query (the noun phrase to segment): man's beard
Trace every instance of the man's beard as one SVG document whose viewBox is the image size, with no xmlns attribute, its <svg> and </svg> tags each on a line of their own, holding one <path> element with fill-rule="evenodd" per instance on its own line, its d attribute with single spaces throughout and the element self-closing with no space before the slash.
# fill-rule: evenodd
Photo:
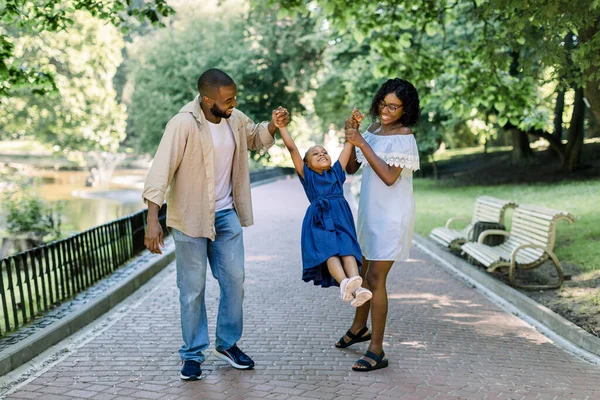
<svg viewBox="0 0 600 400">
<path fill-rule="evenodd" d="M 218 108 L 216 104 L 213 104 L 212 109 L 211 107 L 210 111 L 213 115 L 217 117 L 222 118 L 228 119 L 231 115 L 232 114 L 227 114 L 227 110 L 223 111 L 222 110 Z"/>
</svg>

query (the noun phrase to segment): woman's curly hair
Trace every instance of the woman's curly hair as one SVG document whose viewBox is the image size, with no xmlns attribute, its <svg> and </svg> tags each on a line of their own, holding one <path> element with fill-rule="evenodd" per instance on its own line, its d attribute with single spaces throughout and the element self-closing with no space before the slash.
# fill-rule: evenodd
<svg viewBox="0 0 600 400">
<path fill-rule="evenodd" d="M 401 100 L 403 107 L 403 114 L 399 121 L 401 123 L 405 126 L 408 127 L 418 124 L 420 117 L 420 106 L 418 93 L 415 87 L 409 82 L 402 79 L 397 78 L 393 79 L 390 79 L 383 84 L 375 95 L 372 102 L 369 113 L 375 121 L 379 116 L 380 109 L 379 105 L 383 102 L 386 95 L 393 93 Z"/>
</svg>

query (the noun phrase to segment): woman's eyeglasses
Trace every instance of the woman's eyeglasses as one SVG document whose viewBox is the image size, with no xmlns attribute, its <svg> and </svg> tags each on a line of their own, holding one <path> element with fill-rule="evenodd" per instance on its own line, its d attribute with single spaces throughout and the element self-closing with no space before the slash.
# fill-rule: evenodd
<svg viewBox="0 0 600 400">
<path fill-rule="evenodd" d="M 387 104 L 383 102 L 380 102 L 379 105 L 380 109 L 382 110 L 387 107 L 388 111 L 392 113 L 394 113 L 399 109 L 403 107 L 403 105 Z"/>
</svg>

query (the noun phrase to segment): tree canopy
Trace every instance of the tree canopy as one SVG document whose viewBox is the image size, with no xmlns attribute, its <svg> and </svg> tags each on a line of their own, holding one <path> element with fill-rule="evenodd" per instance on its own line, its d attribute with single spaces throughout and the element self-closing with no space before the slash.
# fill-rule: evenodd
<svg viewBox="0 0 600 400">
<path fill-rule="evenodd" d="M 276 19 L 276 12 L 265 7 L 257 7 L 236 13 L 225 7 L 193 13 L 180 12 L 179 17 L 167 28 L 159 30 L 142 38 L 131 47 L 129 64 L 131 93 L 123 95 L 128 103 L 129 115 L 128 131 L 130 143 L 140 152 L 154 153 L 168 120 L 176 114 L 179 109 L 197 95 L 196 83 L 200 73 L 209 68 L 218 68 L 224 70 L 236 81 L 238 88 L 238 108 L 255 121 L 270 120 L 271 110 L 281 105 L 296 113 L 304 109 L 300 100 L 319 68 L 323 45 L 313 28 L 314 22 L 302 17 Z"/>
<path fill-rule="evenodd" d="M 106 21 L 126 31 L 133 19 L 140 21 L 148 21 L 154 24 L 160 24 L 160 18 L 172 14 L 173 10 L 165 0 L 153 0 L 149 1 L 135 0 L 110 0 L 106 1 L 86 0 L 44 0 L 40 1 L 10 0 L 0 1 L 0 99 L 14 95 L 15 91 L 22 90 L 32 91 L 37 94 L 43 94 L 57 89 L 51 69 L 31 58 L 26 61 L 15 54 L 15 35 L 29 34 L 33 35 L 45 32 L 53 32 L 64 31 L 75 23 L 77 12 L 84 11 L 99 20 Z"/>
<path fill-rule="evenodd" d="M 271 6 L 282 8 L 281 14 L 309 16 L 328 26 L 330 44 L 337 48 L 345 42 L 345 48 L 366 46 L 367 61 L 374 69 L 373 75 L 401 76 L 416 83 L 422 97 L 424 133 L 430 143 L 439 142 L 441 134 L 449 142 L 453 133 L 465 126 L 485 140 L 502 128 L 513 132 L 513 142 L 519 138 L 526 138 L 526 133 L 544 137 L 555 147 L 569 168 L 577 167 L 577 146 L 571 148 L 562 144 L 559 136 L 552 135 L 555 89 L 582 89 L 578 101 L 583 102 L 583 90 L 593 113 L 600 116 L 600 100 L 597 96 L 600 79 L 598 68 L 600 64 L 600 38 L 597 32 L 600 16 L 600 1 L 550 1 L 522 2 L 518 0 L 443 0 L 438 2 L 380 1 L 359 0 L 350 3 L 342 0 L 313 1 L 295 0 L 281 2 L 266 0 Z M 573 130 L 569 140 L 582 143 L 583 133 Z M 345 67 L 353 70 L 355 59 Z M 264 0 L 252 0 L 259 5 Z"/>
</svg>

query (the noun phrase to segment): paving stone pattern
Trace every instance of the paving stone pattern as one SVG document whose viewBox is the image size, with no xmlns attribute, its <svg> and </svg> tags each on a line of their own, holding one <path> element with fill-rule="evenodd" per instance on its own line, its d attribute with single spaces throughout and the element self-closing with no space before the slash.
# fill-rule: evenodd
<svg viewBox="0 0 600 400">
<path fill-rule="evenodd" d="M 365 342 L 340 351 L 333 344 L 350 325 L 354 309 L 339 300 L 337 288 L 323 289 L 301 281 L 300 228 L 307 203 L 298 180 L 292 179 L 253 188 L 255 225 L 245 230 L 246 268 L 245 333 L 239 345 L 255 359 L 257 367 L 250 371 L 238 371 L 211 356 L 212 346 L 203 365 L 204 377 L 200 382 L 183 382 L 177 377 L 180 366 L 177 350 L 181 343 L 174 266 L 170 265 L 154 291 L 129 309 L 127 315 L 48 370 L 6 397 L 12 399 L 231 399 L 403 399 L 600 399 L 600 368 L 585 362 L 556 347 L 545 337 L 516 317 L 501 310 L 472 288 L 458 280 L 424 254 L 413 249 L 410 261 L 393 266 L 388 280 L 389 314 L 384 347 L 390 361 L 389 368 L 369 373 L 352 372 L 350 366 L 368 348 Z M 215 280 L 210 276 L 206 296 L 213 342 L 219 290 Z"/>
<path fill-rule="evenodd" d="M 152 255 L 148 252 L 144 252 L 136 257 L 126 265 L 114 271 L 109 275 L 87 289 L 49 311 L 43 316 L 24 326 L 0 339 L 0 352 L 20 342 L 50 325 L 59 321 L 69 314 L 83 307 L 90 302 L 100 298 L 108 291 L 127 279 L 137 272 L 144 269 L 147 264 L 151 261 Z M 174 244 L 170 236 L 165 239 L 165 250 L 174 249 Z"/>
</svg>

